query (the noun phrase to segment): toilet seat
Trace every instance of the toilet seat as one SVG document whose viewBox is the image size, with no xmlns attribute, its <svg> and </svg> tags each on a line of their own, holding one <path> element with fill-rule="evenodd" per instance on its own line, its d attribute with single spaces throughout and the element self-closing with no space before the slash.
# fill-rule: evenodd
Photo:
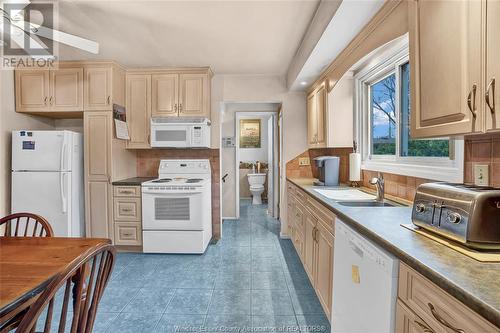
<svg viewBox="0 0 500 333">
<path fill-rule="evenodd" d="M 250 190 L 260 190 L 265 188 L 264 185 L 252 185 L 251 187 L 250 185 Z"/>
</svg>

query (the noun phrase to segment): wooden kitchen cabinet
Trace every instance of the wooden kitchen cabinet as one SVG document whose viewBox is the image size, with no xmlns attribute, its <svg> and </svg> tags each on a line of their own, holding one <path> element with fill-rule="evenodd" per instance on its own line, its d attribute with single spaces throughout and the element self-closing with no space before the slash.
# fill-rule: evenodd
<svg viewBox="0 0 500 333">
<path fill-rule="evenodd" d="M 314 272 L 315 270 L 315 287 L 318 298 L 329 319 L 331 317 L 332 301 L 333 273 L 333 253 L 334 237 L 329 230 L 325 227 L 323 223 L 319 222 L 316 227 L 316 255 Z"/>
<path fill-rule="evenodd" d="M 141 190 L 140 186 L 114 186 L 113 205 L 114 233 L 115 245 L 132 246 L 142 246 L 142 211 Z"/>
<path fill-rule="evenodd" d="M 327 138 L 326 135 L 326 109 L 327 105 L 326 88 L 324 83 L 322 83 L 307 95 L 307 111 L 308 133 L 308 143 L 309 147 L 314 148 L 326 147 Z"/>
<path fill-rule="evenodd" d="M 85 140 L 84 145 L 85 167 L 85 173 L 89 181 L 103 181 L 108 182 L 110 177 L 111 164 L 110 157 L 110 138 L 112 127 L 112 117 L 110 112 L 96 112 L 94 113 L 84 113 L 84 136 Z"/>
<path fill-rule="evenodd" d="M 110 229 L 110 223 L 109 223 L 111 215 L 109 209 L 110 206 L 108 201 L 110 196 L 109 190 L 110 184 L 106 181 L 87 181 L 85 185 L 85 209 L 86 231 L 86 236 L 94 238 L 111 238 L 112 233 Z"/>
<path fill-rule="evenodd" d="M 316 258 L 316 244 L 315 235 L 316 231 L 317 219 L 311 212 L 307 211 L 304 218 L 305 229 L 304 238 L 304 249 L 303 262 L 304 268 L 312 283 L 314 285 L 316 274 L 315 268 L 316 268 L 315 260 Z"/>
<path fill-rule="evenodd" d="M 67 68 L 63 67 L 56 70 L 15 70 L 15 85 L 16 111 L 48 116 L 53 117 L 80 117 L 83 110 L 83 68 Z"/>
<path fill-rule="evenodd" d="M 396 333 L 424 333 L 439 332 L 441 331 L 434 330 L 423 320 L 416 315 L 410 310 L 400 301 L 398 299 L 396 306 Z"/>
<path fill-rule="evenodd" d="M 102 237 L 106 238 L 110 237 L 110 220 L 109 201 L 110 195 L 109 191 L 111 166 L 110 138 L 112 115 L 110 112 L 84 112 L 84 147 L 85 197 L 86 237 Z"/>
<path fill-rule="evenodd" d="M 190 116 L 210 118 L 210 91 L 208 81 L 209 78 L 207 74 L 180 74 L 179 81 L 180 86 L 179 89 L 179 116 Z"/>
<path fill-rule="evenodd" d="M 85 86 L 85 100 L 84 107 L 85 111 L 113 111 L 113 103 L 121 106 L 125 106 L 125 70 L 120 66 L 113 62 L 103 62 L 101 63 L 96 63 L 84 64 Z"/>
<path fill-rule="evenodd" d="M 113 195 L 111 183 L 114 179 L 121 179 L 135 176 L 136 157 L 134 153 L 125 149 L 125 142 L 114 138 L 113 127 L 113 116 L 111 111 L 93 111 L 84 113 L 84 148 L 85 206 L 86 233 L 87 237 L 103 237 L 113 239 L 114 235 L 113 226 Z"/>
<path fill-rule="evenodd" d="M 50 70 L 17 70 L 15 73 L 16 112 L 43 111 L 49 111 L 50 109 L 48 102 L 50 95 L 50 86 L 49 82 L 50 78 Z"/>
<path fill-rule="evenodd" d="M 474 312 L 456 299 L 404 263 L 401 263 L 399 273 L 398 296 L 399 300 L 410 310 L 399 314 L 397 321 L 402 330 L 397 329 L 397 332 L 408 332 L 407 327 L 415 327 L 406 323 L 407 319 L 401 319 L 401 317 L 406 317 L 412 319 L 416 325 L 415 318 L 435 332 L 470 332 L 499 333 L 500 329 L 491 324 L 478 314 Z M 418 328 L 423 327 L 417 324 Z M 414 332 L 422 332 L 418 330 Z"/>
<path fill-rule="evenodd" d="M 484 104 L 483 100 L 484 85 L 482 81 L 483 60 L 482 55 L 484 48 L 482 37 L 482 27 L 484 23 L 481 1 L 433 1 L 409 0 L 409 19 L 411 87 L 411 134 L 413 138 L 435 137 L 480 132 L 484 130 Z"/>
<path fill-rule="evenodd" d="M 60 111 L 64 112 L 81 111 L 83 110 L 83 68 L 62 68 L 60 69 L 50 71 L 50 80 L 49 80 L 51 95 L 49 99 L 49 104 L 52 111 Z"/>
<path fill-rule="evenodd" d="M 95 111 L 112 110 L 112 67 L 87 67 L 85 70 L 85 111 Z"/>
<path fill-rule="evenodd" d="M 171 116 L 178 117 L 179 92 L 179 74 L 156 74 L 152 76 L 152 117 L 167 117 Z"/>
<path fill-rule="evenodd" d="M 500 130 L 500 84 L 499 86 L 500 75 L 500 1 L 488 0 L 486 3 L 487 9 L 486 28 L 487 44 L 486 67 L 485 98 L 485 107 L 486 129 L 487 131 Z"/>
<path fill-rule="evenodd" d="M 126 79 L 127 95 L 126 107 L 127 111 L 127 122 L 130 139 L 127 144 L 127 148 L 150 148 L 150 132 L 151 110 L 151 75 L 143 74 L 128 74 Z"/>
<path fill-rule="evenodd" d="M 293 221 L 294 228 L 293 233 L 292 242 L 302 262 L 304 268 L 307 274 L 325 312 L 329 320 L 331 319 L 333 278 L 333 259 L 334 231 L 335 215 L 320 203 L 290 182 L 287 182 L 287 189 L 289 197 L 291 192 L 293 203 Z"/>
</svg>

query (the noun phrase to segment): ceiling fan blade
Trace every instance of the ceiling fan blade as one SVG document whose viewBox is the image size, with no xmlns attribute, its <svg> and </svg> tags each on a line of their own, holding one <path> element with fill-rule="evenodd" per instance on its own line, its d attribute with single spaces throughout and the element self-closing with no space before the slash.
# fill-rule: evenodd
<svg viewBox="0 0 500 333">
<path fill-rule="evenodd" d="M 43 58 L 52 57 L 52 55 L 45 50 L 45 46 L 42 45 L 37 41 L 31 37 L 24 30 L 17 27 L 16 25 L 11 28 L 18 30 L 16 31 L 11 30 L 10 39 L 31 56 L 38 58 Z M 26 35 L 29 39 L 29 48 L 24 47 L 25 43 L 25 39 Z M 35 49 L 37 50 L 36 54 L 32 51 Z M 0 27 L 0 29 L 3 33 L 3 27 Z M 42 52 L 42 54 L 39 53 Z"/>
<path fill-rule="evenodd" d="M 99 54 L 99 43 L 74 35 L 42 26 L 38 26 L 24 21 L 11 22 L 19 28 L 22 29 L 28 33 L 30 33 L 46 38 L 53 40 L 57 42 L 81 49 L 88 52 L 95 54 Z M 27 29 L 25 27 L 31 27 Z"/>
</svg>

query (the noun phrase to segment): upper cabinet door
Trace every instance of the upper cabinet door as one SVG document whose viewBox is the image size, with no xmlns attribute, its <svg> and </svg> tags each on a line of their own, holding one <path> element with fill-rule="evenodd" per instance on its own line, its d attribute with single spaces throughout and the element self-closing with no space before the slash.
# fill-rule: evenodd
<svg viewBox="0 0 500 333">
<path fill-rule="evenodd" d="M 315 96 L 316 102 L 315 100 L 316 105 L 317 131 L 317 136 L 316 145 L 322 147 L 326 145 L 326 128 L 325 130 L 326 124 L 326 90 L 323 84 L 316 92 Z"/>
<path fill-rule="evenodd" d="M 50 107 L 52 111 L 83 111 L 83 68 L 62 68 L 60 69 L 50 71 L 50 89 L 51 95 L 49 99 Z"/>
<path fill-rule="evenodd" d="M 487 60 L 485 101 L 486 105 L 485 109 L 486 125 L 486 130 L 500 130 L 500 61 L 500 2 L 495 0 L 489 0 L 487 3 L 487 27 L 486 31 L 487 37 Z"/>
<path fill-rule="evenodd" d="M 129 74 L 126 79 L 127 93 L 126 92 L 127 99 L 126 103 L 127 117 L 127 121 L 130 139 L 127 144 L 127 148 L 150 148 L 150 130 L 151 108 L 151 75 L 139 74 Z"/>
<path fill-rule="evenodd" d="M 50 71 L 48 70 L 15 70 L 15 84 L 16 106 L 16 111 L 20 112 L 39 111 L 49 111 L 50 109 L 49 101 L 50 95 L 49 75 Z"/>
<path fill-rule="evenodd" d="M 85 111 L 99 111 L 112 110 L 112 67 L 87 67 L 85 70 L 85 101 L 84 105 Z"/>
<path fill-rule="evenodd" d="M 481 77 L 482 67 L 482 1 L 454 1 L 440 0 L 436 1 L 412 0 L 409 3 L 409 19 L 411 82 L 412 122 L 411 134 L 413 138 L 422 137 L 433 137 L 477 132 L 483 130 L 482 105 L 482 81 Z"/>
<path fill-rule="evenodd" d="M 314 146 L 317 141 L 317 135 L 318 131 L 317 126 L 318 124 L 317 117 L 316 96 L 314 92 L 309 94 L 307 98 L 307 114 L 308 136 L 308 146 Z"/>
<path fill-rule="evenodd" d="M 152 75 L 152 117 L 178 116 L 179 76 L 178 74 L 158 74 L 156 75 Z"/>
<path fill-rule="evenodd" d="M 109 181 L 110 177 L 111 164 L 111 155 L 109 138 L 112 137 L 111 131 L 112 127 L 112 114 L 109 112 L 92 112 L 90 113 L 84 112 L 84 132 L 85 142 L 84 146 L 85 166 L 85 173 L 87 181 Z"/>
<path fill-rule="evenodd" d="M 204 74 L 180 74 L 180 99 L 178 109 L 179 107 L 179 116 L 194 116 L 210 118 L 210 104 L 208 82 L 208 75 Z"/>
</svg>

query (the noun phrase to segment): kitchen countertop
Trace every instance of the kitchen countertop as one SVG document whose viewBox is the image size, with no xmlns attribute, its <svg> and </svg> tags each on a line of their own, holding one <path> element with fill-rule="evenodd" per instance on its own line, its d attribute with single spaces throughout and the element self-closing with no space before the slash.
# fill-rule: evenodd
<svg viewBox="0 0 500 333">
<path fill-rule="evenodd" d="M 112 184 L 112 185 L 121 186 L 139 186 L 144 182 L 151 180 L 156 179 L 156 177 L 132 177 L 134 178 L 129 178 L 117 181 L 113 181 Z"/>
<path fill-rule="evenodd" d="M 401 226 L 401 224 L 411 224 L 411 207 L 346 207 L 314 191 L 313 179 L 307 178 L 286 178 L 315 198 L 334 213 L 341 220 L 364 236 L 396 256 L 410 266 L 473 310 L 494 324 L 500 327 L 500 263 L 482 263 L 466 256 L 454 250 L 409 230 Z"/>
</svg>

